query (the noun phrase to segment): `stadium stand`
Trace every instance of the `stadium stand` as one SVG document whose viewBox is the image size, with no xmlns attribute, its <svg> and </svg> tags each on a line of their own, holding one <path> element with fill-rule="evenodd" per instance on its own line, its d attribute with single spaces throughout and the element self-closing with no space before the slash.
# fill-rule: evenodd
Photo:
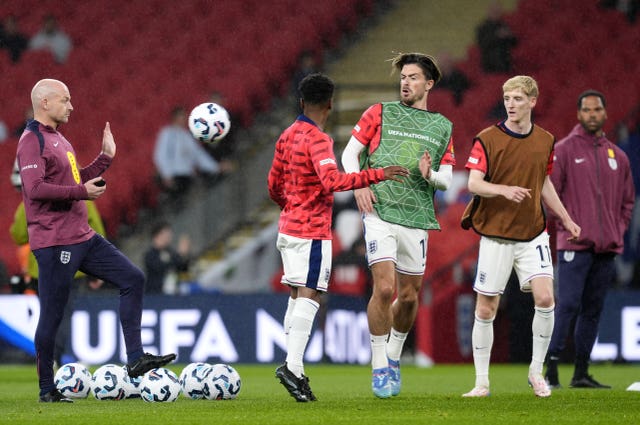
<svg viewBox="0 0 640 425">
<path fill-rule="evenodd" d="M 303 8 L 294 0 L 223 2 L 194 1 L 176 2 L 161 0 L 134 2 L 119 0 L 84 2 L 69 0 L 22 1 L 5 0 L 2 6 L 2 14 L 14 14 L 24 32 L 30 35 L 37 31 L 45 14 L 52 11 L 57 16 L 59 24 L 72 37 L 74 48 L 66 64 L 58 66 L 46 52 L 26 52 L 20 62 L 14 65 L 5 60 L 0 61 L 0 71 L 3 76 L 0 86 L 3 96 L 2 119 L 13 128 L 20 124 L 24 109 L 30 104 L 29 91 L 37 80 L 48 77 L 64 80 L 70 86 L 75 110 L 70 124 L 63 129 L 64 134 L 74 143 L 80 163 L 89 162 L 98 150 L 104 121 L 110 121 L 118 144 L 118 157 L 109 171 L 109 181 L 122 181 L 117 190 L 107 192 L 99 202 L 109 234 L 115 235 L 120 224 L 136 222 L 139 208 L 155 202 L 151 154 L 156 133 L 170 108 L 177 103 L 191 107 L 205 100 L 214 89 L 223 93 L 238 126 L 250 126 L 256 114 L 267 109 L 273 97 L 284 95 L 299 55 L 305 50 L 320 54 L 325 49 L 335 47 L 344 33 L 354 29 L 358 21 L 372 12 L 374 0 L 344 0 L 339 8 L 329 7 L 326 1 L 314 2 Z M 4 177 L 0 182 L 5 206 L 0 218 L 0 225 L 6 230 L 20 198 Z M 18 138 L 14 138 L 1 146 L 0 175 L 9 176 Z M 15 272 L 14 248 L 5 231 L 0 236 L 0 254 Z"/>
<path fill-rule="evenodd" d="M 132 2 L 121 0 L 85 2 L 69 0 L 18 1 L 4 0 L 2 12 L 15 15 L 26 34 L 36 33 L 46 12 L 59 11 L 58 22 L 72 38 L 75 46 L 66 64 L 58 65 L 44 52 L 27 52 L 18 65 L 0 59 L 1 87 L 4 103 L 2 118 L 12 129 L 21 122 L 32 83 L 46 76 L 63 79 L 70 85 L 76 111 L 64 133 L 76 146 L 81 164 L 94 157 L 105 121 L 109 119 L 118 142 L 119 154 L 110 171 L 109 181 L 124 182 L 98 202 L 110 234 L 115 235 L 120 224 L 137 222 L 139 207 L 157 203 L 150 158 L 155 135 L 169 109 L 178 102 L 190 106 L 205 100 L 213 89 L 222 91 L 239 125 L 250 126 L 258 113 L 270 109 L 273 98 L 284 95 L 299 53 L 310 50 L 320 55 L 338 47 L 341 39 L 375 10 L 376 0 L 344 0 L 337 9 L 328 1 L 311 2 L 301 9 L 295 0 L 217 2 L 214 8 L 205 0 L 178 2 L 159 0 Z M 508 21 L 520 41 L 514 52 L 515 72 L 533 75 L 541 85 L 541 97 L 535 119 L 559 137 L 567 133 L 575 121 L 574 102 L 578 91 L 595 84 L 610 97 L 609 122 L 614 126 L 638 103 L 640 84 L 635 76 L 640 25 L 631 25 L 620 12 L 598 8 L 598 1 L 504 0 Z M 474 133 L 493 122 L 485 115 L 500 98 L 500 86 L 507 76 L 481 74 L 478 47 L 472 44 L 474 26 L 482 17 L 488 2 L 467 2 L 460 0 L 438 3 L 408 0 L 391 4 L 378 19 L 378 28 L 352 38 L 352 48 L 338 51 L 339 60 L 327 70 L 340 85 L 333 122 L 337 145 L 347 142 L 340 127 L 351 128 L 364 108 L 375 101 L 396 98 L 396 86 L 384 61 L 396 50 L 437 51 L 450 48 L 473 83 L 462 104 L 455 106 L 447 92 L 432 92 L 429 105 L 453 119 L 458 168 L 462 170 Z M 21 196 L 10 187 L 9 178 L 0 178 L 0 189 L 5 207 L 0 214 L 0 226 L 6 230 Z M 9 176 L 15 153 L 17 138 L 0 145 L 0 176 Z M 5 231 L 0 233 L 0 256 L 15 270 L 13 245 Z M 363 86 L 357 90 L 348 89 L 353 83 Z"/>
</svg>

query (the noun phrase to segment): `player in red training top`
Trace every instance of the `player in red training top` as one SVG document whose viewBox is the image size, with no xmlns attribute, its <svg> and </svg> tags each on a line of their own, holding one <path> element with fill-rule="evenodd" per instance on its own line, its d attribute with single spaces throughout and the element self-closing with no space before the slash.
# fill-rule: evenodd
<svg viewBox="0 0 640 425">
<path fill-rule="evenodd" d="M 297 117 L 296 121 L 282 133 L 276 145 L 273 163 L 268 177 L 269 195 L 281 208 L 277 246 L 281 254 L 284 270 L 282 283 L 290 287 L 290 296 L 284 319 L 284 329 L 287 336 L 287 354 L 285 363 L 276 369 L 276 376 L 294 399 L 300 402 L 316 401 L 304 372 L 303 357 L 320 301 L 320 294 L 327 291 L 331 267 L 331 221 L 334 191 L 344 191 L 362 187 L 388 179 L 398 181 L 410 173 L 406 168 L 394 165 L 347 174 L 338 171 L 333 149 L 333 141 L 323 130 L 331 110 L 334 87 L 333 81 L 323 74 L 315 73 L 304 78 L 299 85 L 303 114 Z"/>
<path fill-rule="evenodd" d="M 157 356 L 143 352 L 140 329 L 141 325 L 144 273 L 114 246 L 93 230 L 88 224 L 87 209 L 84 200 L 94 200 L 101 196 L 107 189 L 100 175 L 109 167 L 116 152 L 116 145 L 108 122 L 104 128 L 101 152 L 89 166 L 82 168 L 77 164 L 74 148 L 58 130 L 59 125 L 67 123 L 72 110 L 70 91 L 65 84 L 57 80 L 45 79 L 36 83 L 31 92 L 34 119 L 29 122 L 18 143 L 17 153 L 30 245 L 38 263 L 40 314 L 35 335 L 36 358 L 41 402 L 72 402 L 56 389 L 53 368 L 55 339 L 68 299 L 74 275 L 79 270 L 102 280 L 112 283 L 120 289 L 120 318 L 128 359 L 127 372 L 132 377 L 143 375 L 148 370 L 170 363 L 177 355 Z"/>
</svg>

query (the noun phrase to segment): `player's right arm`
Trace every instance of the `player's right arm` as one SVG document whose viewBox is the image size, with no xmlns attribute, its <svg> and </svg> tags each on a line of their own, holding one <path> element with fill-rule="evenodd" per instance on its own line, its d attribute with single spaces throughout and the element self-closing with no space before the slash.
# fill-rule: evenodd
<svg viewBox="0 0 640 425">
<path fill-rule="evenodd" d="M 520 186 L 510 186 L 499 184 L 495 184 L 484 180 L 485 173 L 481 171 L 472 169 L 469 174 L 468 186 L 468 190 L 475 195 L 487 198 L 502 196 L 507 199 L 514 202 L 519 203 L 527 197 L 531 198 L 531 189 L 519 187 Z"/>
<path fill-rule="evenodd" d="M 492 183 L 484 179 L 487 171 L 487 163 L 486 154 L 479 139 L 476 139 L 465 167 L 469 169 L 468 190 L 475 195 L 487 198 L 502 196 L 507 199 L 514 202 L 519 203 L 527 197 L 531 198 L 531 189 L 517 186 L 511 186 Z"/>
</svg>

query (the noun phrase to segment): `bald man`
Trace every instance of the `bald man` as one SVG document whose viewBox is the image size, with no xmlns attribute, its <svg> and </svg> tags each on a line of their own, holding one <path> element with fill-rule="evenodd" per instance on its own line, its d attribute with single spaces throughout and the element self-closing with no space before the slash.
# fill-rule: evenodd
<svg viewBox="0 0 640 425">
<path fill-rule="evenodd" d="M 80 201 L 98 199 L 108 188 L 100 176 L 109 167 L 116 152 L 116 146 L 108 121 L 103 132 L 101 152 L 88 167 L 80 168 L 73 147 L 58 130 L 60 124 L 67 123 L 73 109 L 69 90 L 65 84 L 57 80 L 45 79 L 36 83 L 31 93 L 34 117 L 28 124 L 18 144 L 17 152 L 30 244 L 37 261 L 40 272 L 39 287 L 40 313 L 35 336 L 36 359 L 40 391 L 39 402 L 72 402 L 55 388 L 53 368 L 55 337 L 62 319 L 75 273 L 79 270 L 113 284 L 119 288 L 119 309 L 127 355 L 127 369 L 130 376 L 140 376 L 150 369 L 162 366 L 174 360 L 175 354 L 160 356 L 144 353 L 141 341 L 141 323 L 143 290 L 145 279 L 144 273 L 115 247 L 89 227 L 85 202 Z"/>
</svg>

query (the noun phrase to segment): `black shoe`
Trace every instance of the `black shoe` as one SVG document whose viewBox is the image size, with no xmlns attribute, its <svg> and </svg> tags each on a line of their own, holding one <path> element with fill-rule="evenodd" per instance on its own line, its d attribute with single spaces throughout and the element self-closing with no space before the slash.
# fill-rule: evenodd
<svg viewBox="0 0 640 425">
<path fill-rule="evenodd" d="M 73 400 L 64 396 L 58 389 L 54 389 L 49 392 L 39 397 L 39 402 L 52 403 L 58 402 L 67 403 L 73 403 Z"/>
<path fill-rule="evenodd" d="M 547 384 L 547 386 L 551 389 L 557 389 L 561 388 L 558 375 L 557 368 L 555 370 L 555 374 L 552 367 L 548 367 L 546 372 L 545 375 L 545 380 Z"/>
<path fill-rule="evenodd" d="M 299 402 L 306 402 L 311 401 L 310 394 L 315 399 L 308 385 L 308 378 L 304 377 L 298 378 L 288 368 L 286 362 L 277 368 L 275 372 L 276 378 L 280 379 L 280 382 L 287 390 L 291 396 Z"/>
<path fill-rule="evenodd" d="M 137 377 L 142 375 L 148 371 L 157 368 L 161 367 L 171 362 L 176 359 L 176 354 L 171 354 L 160 356 L 153 355 L 148 353 L 146 353 L 137 360 L 130 365 L 125 366 L 130 377 Z"/>
<path fill-rule="evenodd" d="M 580 378 L 573 378 L 570 384 L 570 388 L 590 388 L 609 389 L 612 387 L 608 385 L 602 384 L 597 381 L 590 375 L 587 375 Z"/>
<path fill-rule="evenodd" d="M 302 383 L 301 384 L 303 388 L 303 390 L 307 395 L 309 401 L 317 401 L 316 397 L 313 393 L 309 385 L 309 378 L 304 375 L 303 375 L 301 379 L 302 379 Z"/>
</svg>

